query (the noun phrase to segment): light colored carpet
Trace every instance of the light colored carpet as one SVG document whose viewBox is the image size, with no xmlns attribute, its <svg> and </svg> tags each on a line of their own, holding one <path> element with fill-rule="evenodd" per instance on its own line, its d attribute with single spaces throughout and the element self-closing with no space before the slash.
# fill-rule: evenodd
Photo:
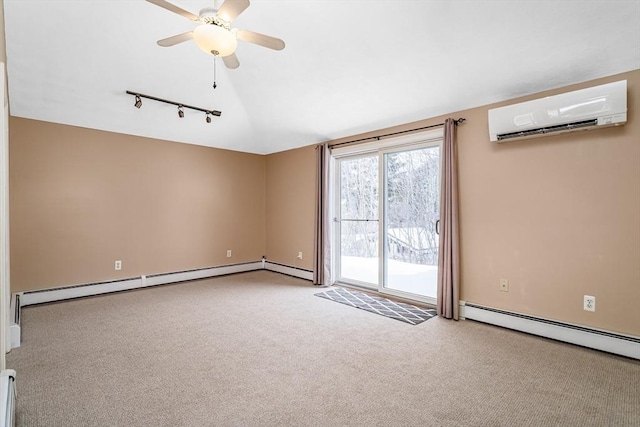
<svg viewBox="0 0 640 427">
<path fill-rule="evenodd" d="M 26 308 L 22 311 L 22 346 L 8 354 L 8 365 L 17 371 L 17 418 L 19 426 L 502 426 L 640 426 L 640 365 L 635 361 L 470 321 L 455 322 L 436 318 L 415 326 L 313 296 L 318 290 L 307 282 L 270 272 L 261 271 Z"/>
</svg>

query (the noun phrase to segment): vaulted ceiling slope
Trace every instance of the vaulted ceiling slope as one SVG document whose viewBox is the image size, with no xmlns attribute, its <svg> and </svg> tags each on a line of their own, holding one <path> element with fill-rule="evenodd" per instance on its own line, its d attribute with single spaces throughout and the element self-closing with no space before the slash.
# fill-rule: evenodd
<svg viewBox="0 0 640 427">
<path fill-rule="evenodd" d="M 237 52 L 241 67 L 231 71 L 217 64 L 217 89 L 213 90 L 213 60 L 191 41 L 169 48 L 158 47 L 156 40 L 194 29 L 194 23 L 143 0 L 111 1 L 100 0 L 80 1 L 4 0 L 10 109 L 13 116 L 201 145 L 266 154 L 422 119 L 640 68 L 640 1 L 557 1 L 513 0 L 509 1 L 295 0 L 253 0 L 250 7 L 236 19 L 233 26 L 279 37 L 287 42 L 284 51 L 274 51 L 240 41 Z M 133 107 L 134 99 L 124 91 L 130 90 L 208 109 L 221 110 L 223 115 L 206 124 L 205 114 L 187 110 L 181 120 L 174 106 L 144 100 L 140 110 Z M 170 0 L 193 13 L 213 5 L 213 1 Z"/>
</svg>

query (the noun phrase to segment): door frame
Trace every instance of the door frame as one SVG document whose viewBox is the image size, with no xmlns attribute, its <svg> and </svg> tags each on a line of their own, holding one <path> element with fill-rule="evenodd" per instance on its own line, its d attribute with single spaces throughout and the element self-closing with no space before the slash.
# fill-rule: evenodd
<svg viewBox="0 0 640 427">
<path fill-rule="evenodd" d="M 341 276 L 341 269 L 340 184 L 340 178 L 341 170 L 340 159 L 363 157 L 374 154 L 378 156 L 379 178 L 379 196 L 384 188 L 382 168 L 383 153 L 402 151 L 417 148 L 439 145 L 441 153 L 444 136 L 444 129 L 440 127 L 423 131 L 388 138 L 378 139 L 374 141 L 347 145 L 333 148 L 331 154 L 333 188 L 334 192 L 332 211 L 334 215 L 334 229 L 332 235 L 332 263 L 331 270 L 335 272 L 335 282 L 363 288 L 385 294 L 396 296 L 406 299 L 432 304 L 436 304 L 436 299 L 426 297 L 411 293 L 386 289 L 383 285 L 382 247 L 383 243 L 382 233 L 383 227 L 383 203 L 379 205 L 379 220 L 378 224 L 379 244 L 378 282 L 377 286 L 355 280 L 346 279 Z M 441 155 L 440 173 L 442 174 L 442 157 Z"/>
</svg>

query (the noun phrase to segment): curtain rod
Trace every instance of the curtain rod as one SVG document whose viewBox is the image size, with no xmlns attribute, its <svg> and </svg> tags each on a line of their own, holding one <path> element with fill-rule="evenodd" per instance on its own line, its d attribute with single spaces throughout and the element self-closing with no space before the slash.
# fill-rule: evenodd
<svg viewBox="0 0 640 427">
<path fill-rule="evenodd" d="M 379 140 L 382 138 L 404 134 L 424 130 L 444 126 L 445 122 L 437 124 L 402 131 L 401 131 L 375 136 L 358 139 L 329 145 L 329 148 L 355 143 L 357 143 L 372 140 Z M 459 118 L 454 120 L 455 125 L 458 125 L 466 121 L 466 118 Z"/>
</svg>

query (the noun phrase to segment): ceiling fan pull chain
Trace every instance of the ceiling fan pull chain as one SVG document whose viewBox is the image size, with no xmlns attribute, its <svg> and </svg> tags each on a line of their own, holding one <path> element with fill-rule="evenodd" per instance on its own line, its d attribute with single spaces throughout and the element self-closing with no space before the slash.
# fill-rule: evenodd
<svg viewBox="0 0 640 427">
<path fill-rule="evenodd" d="M 214 74 L 213 89 L 215 90 L 217 86 L 216 79 L 216 56 L 214 55 Z"/>
</svg>

